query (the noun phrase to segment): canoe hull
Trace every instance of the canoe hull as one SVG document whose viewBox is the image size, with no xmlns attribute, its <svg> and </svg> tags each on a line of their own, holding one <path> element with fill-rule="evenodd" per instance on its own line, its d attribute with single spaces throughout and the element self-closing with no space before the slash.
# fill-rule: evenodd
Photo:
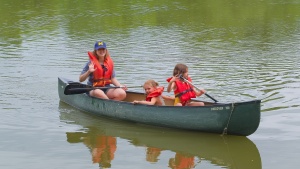
<svg viewBox="0 0 300 169">
<path fill-rule="evenodd" d="M 257 100 L 246 102 L 223 104 L 222 103 L 214 104 L 207 103 L 208 106 L 196 107 L 159 106 L 137 105 L 131 104 L 132 98 L 143 97 L 145 96 L 141 93 L 131 92 L 127 92 L 127 98 L 123 101 L 117 101 L 100 99 L 91 97 L 85 94 L 67 95 L 64 94 L 64 89 L 71 81 L 62 78 L 58 78 L 58 91 L 60 99 L 64 102 L 81 110 L 98 115 L 106 116 L 111 118 L 124 120 L 147 124 L 181 129 L 194 130 L 205 132 L 209 132 L 222 134 L 223 133 L 227 134 L 247 136 L 255 132 L 259 125 L 260 119 L 260 100 Z"/>
</svg>

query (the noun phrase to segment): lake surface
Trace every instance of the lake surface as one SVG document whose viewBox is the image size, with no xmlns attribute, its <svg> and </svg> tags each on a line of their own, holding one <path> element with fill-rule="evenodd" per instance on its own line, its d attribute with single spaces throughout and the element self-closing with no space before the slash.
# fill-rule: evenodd
<svg viewBox="0 0 300 169">
<path fill-rule="evenodd" d="M 0 168 L 19 169 L 24 168 L 39 169 L 68 168 L 72 169 L 93 168 L 131 169 L 136 168 L 195 168 L 218 169 L 222 168 L 235 169 L 279 169 L 283 168 L 296 169 L 300 167 L 299 157 L 300 153 L 300 15 L 300 2 L 296 0 L 266 0 L 240 1 L 218 0 L 189 1 L 185 0 L 132 2 L 120 1 L 75 1 L 65 0 L 41 1 L 1 0 L 0 11 L 0 109 L 1 113 L 0 130 Z M 77 80 L 84 65 L 88 59 L 87 52 L 93 50 L 94 42 L 100 39 L 105 41 L 114 61 L 118 80 L 129 87 L 143 84 L 146 79 L 154 79 L 166 87 L 166 79 L 172 75 L 172 70 L 177 63 L 183 63 L 189 66 L 189 74 L 198 87 L 205 88 L 208 93 L 221 102 L 233 102 L 257 99 L 262 99 L 262 114 L 260 126 L 256 132 L 248 137 L 222 136 L 215 134 L 181 131 L 113 120 L 89 115 L 59 101 L 57 90 L 57 76 Z M 204 95 L 198 99 L 209 100 Z M 139 88 L 133 88 L 134 91 L 143 91 Z"/>
</svg>

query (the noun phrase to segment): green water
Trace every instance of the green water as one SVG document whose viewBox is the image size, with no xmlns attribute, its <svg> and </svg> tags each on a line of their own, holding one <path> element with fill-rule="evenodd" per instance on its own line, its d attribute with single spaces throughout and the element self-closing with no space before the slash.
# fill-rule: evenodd
<svg viewBox="0 0 300 169">
<path fill-rule="evenodd" d="M 104 165 L 95 154 L 100 143 L 99 138 L 115 137 L 116 141 L 116 148 L 113 159 L 109 162 L 111 168 L 172 168 L 177 153 L 194 160 L 194 168 L 254 168 L 273 169 L 286 167 L 298 169 L 300 164 L 297 160 L 300 150 L 299 144 L 300 68 L 300 2 L 296 0 L 257 0 L 247 1 L 219 0 L 131 1 L 72 1 L 68 0 L 38 1 L 0 0 L 0 110 L 2 115 L 0 125 L 0 167 L 9 169 L 28 168 L 99 168 Z M 87 52 L 93 49 L 94 42 L 100 39 L 105 41 L 114 60 L 118 81 L 128 86 L 136 86 L 151 78 L 166 86 L 166 78 L 170 77 L 176 63 L 187 63 L 194 84 L 205 89 L 208 93 L 221 102 L 233 102 L 257 99 L 262 99 L 262 116 L 260 126 L 257 132 L 247 138 L 225 137 L 201 133 L 193 133 L 131 124 L 90 116 L 69 106 L 60 103 L 57 93 L 57 76 L 78 80 L 79 74 L 87 59 Z M 153 162 L 146 158 L 149 147 L 162 150 Z M 209 100 L 204 95 L 198 99 Z"/>
</svg>

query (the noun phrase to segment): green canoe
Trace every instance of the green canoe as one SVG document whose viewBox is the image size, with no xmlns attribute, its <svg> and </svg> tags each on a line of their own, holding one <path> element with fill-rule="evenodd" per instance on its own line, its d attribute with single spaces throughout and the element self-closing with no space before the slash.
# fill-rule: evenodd
<svg viewBox="0 0 300 169">
<path fill-rule="evenodd" d="M 105 116 L 112 118 L 136 122 L 151 125 L 190 130 L 223 134 L 246 136 L 253 134 L 258 128 L 260 121 L 260 106 L 261 100 L 256 100 L 244 102 L 226 103 L 221 103 L 205 102 L 205 106 L 197 107 L 192 107 L 182 106 L 184 107 L 173 106 L 172 100 L 165 100 L 166 106 L 154 106 L 135 104 L 130 103 L 134 100 L 141 100 L 145 99 L 144 93 L 127 91 L 127 98 L 123 101 L 107 100 L 91 97 L 86 94 L 65 94 L 65 90 L 68 85 L 76 85 L 80 88 L 87 85 L 62 78 L 58 78 L 58 92 L 60 100 L 79 109 L 93 114 Z"/>
</svg>

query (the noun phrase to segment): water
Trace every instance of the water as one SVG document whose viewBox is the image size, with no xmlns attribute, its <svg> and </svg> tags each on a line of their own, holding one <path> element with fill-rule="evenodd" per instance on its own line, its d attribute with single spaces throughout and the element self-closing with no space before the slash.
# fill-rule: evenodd
<svg viewBox="0 0 300 169">
<path fill-rule="evenodd" d="M 175 164 L 176 158 L 184 158 L 192 163 L 195 168 L 273 168 L 299 168 L 300 164 L 297 159 L 300 153 L 298 143 L 300 139 L 299 131 L 300 57 L 300 22 L 299 1 L 284 0 L 240 2 L 224 1 L 203 1 L 199 2 L 181 1 L 112 2 L 100 1 L 79 2 L 70 0 L 43 2 L 28 2 L 17 0 L 7 1 L 1 0 L 0 15 L 0 107 L 1 112 L 0 135 L 0 168 L 16 169 L 21 168 L 96 168 L 109 165 L 112 169 L 123 168 L 172 168 Z M 208 93 L 221 102 L 231 102 L 262 99 L 262 116 L 259 128 L 252 136 L 242 138 L 233 136 L 223 137 L 213 134 L 187 132 L 111 120 L 92 116 L 71 107 L 60 102 L 57 93 L 57 77 L 65 77 L 76 81 L 87 59 L 87 51 L 92 50 L 94 42 L 99 39 L 106 41 L 110 52 L 113 57 L 118 80 L 129 87 L 139 85 L 151 77 L 166 87 L 166 78 L 171 76 L 175 64 L 180 62 L 188 65 L 190 75 L 197 86 L 206 89 Z M 102 150 L 100 144 L 105 140 L 116 141 L 115 151 L 104 151 L 113 152 L 114 156 L 97 157 Z M 206 96 L 200 96 L 204 100 L 210 100 Z M 136 92 L 142 90 L 135 87 Z"/>
</svg>

